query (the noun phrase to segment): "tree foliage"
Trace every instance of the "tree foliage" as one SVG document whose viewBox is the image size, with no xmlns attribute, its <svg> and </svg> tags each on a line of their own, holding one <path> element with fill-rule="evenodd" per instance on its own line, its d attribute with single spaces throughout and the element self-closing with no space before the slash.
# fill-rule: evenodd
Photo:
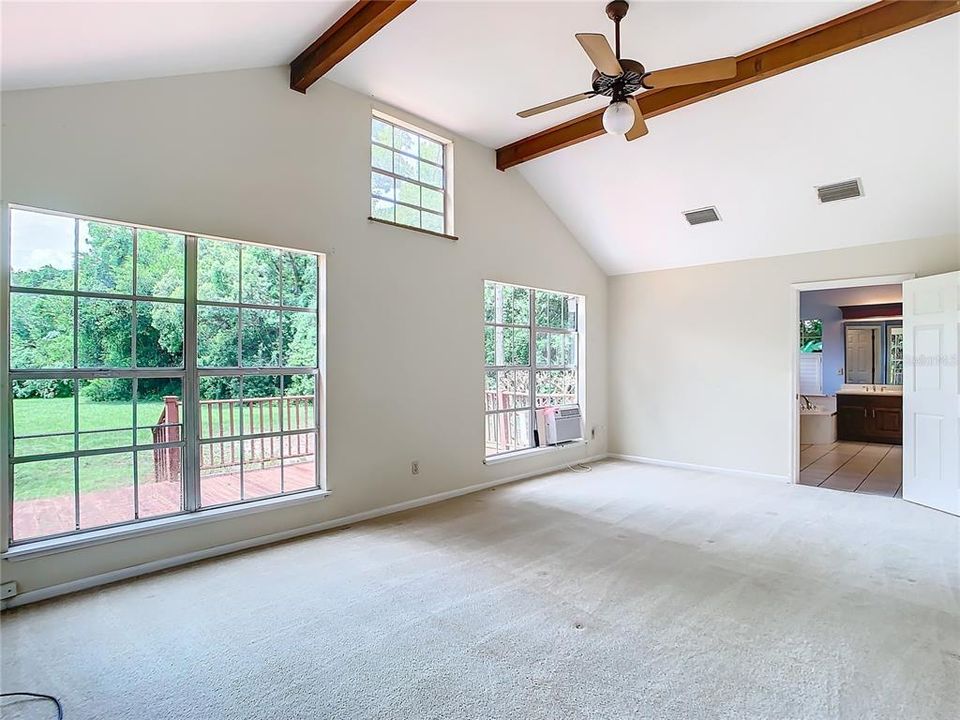
<svg viewBox="0 0 960 720">
<path fill-rule="evenodd" d="M 137 367 L 182 368 L 184 348 L 185 241 L 182 235 L 138 228 L 135 253 L 132 227 L 83 221 L 76 272 L 48 265 L 12 273 L 13 287 L 72 291 L 75 285 L 80 291 L 120 295 L 136 294 L 158 300 L 136 300 L 136 338 L 133 334 L 134 300 L 80 297 L 76 299 L 76 339 L 74 335 L 74 297 L 60 295 L 13 292 L 11 303 L 11 366 L 15 369 L 38 368 L 73 368 L 76 344 L 76 367 L 131 368 L 135 341 Z M 317 266 L 315 256 L 201 238 L 198 247 L 198 300 L 268 305 L 277 309 L 242 309 L 242 329 L 237 309 L 208 306 L 198 307 L 199 363 L 207 367 L 312 366 L 316 364 L 316 314 L 280 310 L 281 295 L 285 307 L 316 308 Z M 130 397 L 130 381 L 107 378 L 84 383 L 83 394 L 90 400 L 118 400 Z M 70 395 L 71 380 L 32 380 L 15 384 L 18 397 L 64 397 Z M 174 390 L 178 383 L 162 379 L 140 379 L 138 385 L 140 398 L 157 398 Z M 230 382 L 208 383 L 206 390 L 220 397 L 231 397 L 233 389 Z M 256 392 L 259 379 L 251 379 L 245 391 Z"/>
<path fill-rule="evenodd" d="M 565 331 L 578 329 L 577 307 L 579 302 L 573 296 L 489 282 L 484 287 L 485 331 L 485 365 L 490 366 L 531 366 L 531 348 L 534 353 L 537 367 L 571 368 L 559 370 L 538 370 L 534 379 L 537 397 L 575 396 L 577 378 L 576 367 L 577 337 Z M 505 378 L 510 391 L 522 394 L 530 391 L 516 386 L 517 375 L 511 371 L 487 373 L 486 386 L 488 391 L 503 391 Z M 534 316 L 531 324 L 531 309 Z"/>
</svg>

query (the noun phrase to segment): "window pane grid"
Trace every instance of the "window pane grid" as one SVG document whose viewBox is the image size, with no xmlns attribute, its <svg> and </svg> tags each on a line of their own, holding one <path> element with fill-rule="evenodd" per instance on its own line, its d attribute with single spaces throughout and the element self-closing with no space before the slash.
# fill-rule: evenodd
<svg viewBox="0 0 960 720">
<path fill-rule="evenodd" d="M 78 457 L 89 457 L 101 455 L 108 455 L 118 453 L 133 452 L 138 450 L 180 447 L 184 443 L 178 442 L 166 443 L 127 445 L 105 448 L 96 448 L 72 450 L 59 452 L 40 453 L 13 457 L 10 461 L 12 465 L 27 464 L 42 460 L 63 459 Z M 65 436 L 72 436 L 74 433 L 66 433 Z M 39 437 L 51 437 L 49 436 L 35 436 Z"/>
<path fill-rule="evenodd" d="M 60 344 L 73 360 L 71 365 L 65 364 L 67 354 L 60 354 L 62 365 L 39 362 L 23 364 L 16 358 L 24 356 L 16 338 L 11 338 L 11 372 L 47 372 L 68 373 L 72 371 L 93 370 L 119 371 L 140 367 L 183 369 L 183 362 L 167 365 L 143 365 L 137 357 L 147 358 L 150 347 L 146 343 L 138 349 L 138 339 L 148 340 L 137 333 L 137 313 L 152 309 L 138 306 L 165 304 L 174 308 L 179 307 L 179 324 L 183 323 L 183 301 L 145 297 L 138 303 L 127 297 L 64 293 L 45 293 L 32 290 L 26 291 L 10 288 L 11 314 L 25 314 L 30 312 L 30 308 L 18 302 L 18 297 L 60 297 L 71 301 L 72 308 L 67 312 L 73 319 L 48 319 L 55 333 L 53 341 L 49 335 L 42 339 L 54 346 L 62 330 L 55 325 L 59 322 L 64 327 L 72 326 L 67 348 Z M 104 316 L 113 316 L 113 333 L 121 332 L 125 337 L 122 345 L 116 345 L 111 353 L 106 353 L 98 343 L 103 325 Z"/>
<path fill-rule="evenodd" d="M 284 289 L 287 285 L 286 264 L 279 271 L 281 290 L 275 306 L 243 301 L 252 295 L 244 286 L 246 254 L 241 253 L 239 260 L 238 302 L 217 302 L 216 307 L 233 309 L 238 317 L 239 332 L 236 362 L 222 368 L 200 368 L 198 374 L 203 382 L 198 412 L 201 425 L 199 505 L 203 508 L 224 506 L 316 487 L 316 462 L 294 483 L 285 483 L 288 447 L 318 444 L 301 440 L 304 434 L 316 436 L 318 416 L 316 410 L 317 370 L 316 334 L 319 328 L 319 316 L 314 319 L 311 366 L 284 364 L 287 359 L 299 360 L 305 357 L 298 354 L 296 332 L 310 332 L 310 326 L 287 322 L 295 317 L 310 319 L 309 314 L 289 312 Z M 247 347 L 249 328 L 258 324 L 270 332 L 257 334 L 261 340 L 276 334 L 275 345 L 265 356 L 262 341 L 259 348 Z M 225 383 L 234 383 L 234 389 L 224 397 Z M 198 352 L 203 352 L 203 335 L 201 331 Z M 289 344 L 285 339 L 288 332 L 292 333 Z M 215 383 L 223 389 L 217 390 L 209 383 Z M 263 325 L 277 320 L 278 325 Z"/>
<path fill-rule="evenodd" d="M 485 340 L 485 454 L 487 458 L 534 447 L 537 411 L 549 406 L 579 403 L 579 321 L 580 299 L 575 296 L 486 281 L 484 292 Z"/>
<path fill-rule="evenodd" d="M 547 333 L 557 335 L 577 335 L 578 330 L 573 330 L 561 328 L 542 326 L 536 325 L 538 326 L 534 326 L 534 330 L 539 333 Z"/>
<path fill-rule="evenodd" d="M 444 164 L 438 162 L 434 162 L 430 160 L 397 148 L 392 147 L 381 143 L 374 139 L 371 141 L 373 146 L 383 148 L 397 154 L 404 155 L 411 158 L 425 163 L 430 164 L 442 169 Z"/>
<path fill-rule="evenodd" d="M 279 392 L 272 401 L 278 410 L 285 407 L 292 422 L 288 427 L 278 413 L 276 431 L 249 415 L 254 434 L 212 439 L 204 444 L 236 442 L 258 466 L 252 473 L 276 468 L 266 484 L 249 484 L 239 502 L 317 488 L 321 481 L 315 455 L 320 433 L 317 410 L 320 265 L 317 254 L 243 245 L 253 259 L 255 277 L 241 295 L 242 277 L 237 277 L 237 295 L 204 302 L 185 292 L 186 279 L 199 237 L 11 208 L 13 277 L 10 300 L 59 298 L 68 305 L 38 317 L 36 305 L 11 307 L 11 354 L 16 350 L 17 321 L 49 324 L 59 317 L 69 318 L 61 331 L 63 367 L 45 367 L 43 362 L 11 362 L 10 483 L 11 544 L 198 510 L 199 465 L 190 461 L 191 439 L 184 434 L 184 418 L 195 411 L 182 405 L 185 386 L 219 371 L 202 371 L 184 354 L 187 308 L 202 307 L 275 312 L 275 346 L 289 349 L 290 357 L 267 355 Z M 40 265 L 22 249 L 32 250 L 50 218 L 61 224 L 64 262 Z M 234 365 L 218 372 L 254 383 L 258 368 Z M 157 363 L 155 345 L 176 363 Z M 283 375 L 291 377 L 291 397 L 283 397 Z M 120 250 L 103 254 L 103 246 L 118 239 Z M 80 224 L 84 226 L 83 259 L 80 255 Z M 291 482 L 285 484 L 283 464 L 288 464 Z M 264 449 L 273 446 L 276 457 L 265 457 Z M 199 449 L 202 441 L 195 437 L 192 447 Z M 209 241 L 239 247 L 229 241 Z"/>
<path fill-rule="evenodd" d="M 416 184 L 428 189 L 443 190 L 445 186 L 445 176 L 441 176 L 441 179 L 434 183 L 427 181 L 421 181 L 418 172 L 418 177 L 413 177 L 374 165 L 370 168 L 376 174 L 391 178 L 397 181 L 408 182 L 412 184 Z M 420 161 L 425 165 L 431 165 L 441 171 L 443 166 L 431 164 L 424 161 Z M 402 154 L 394 151 L 397 156 Z"/>
<path fill-rule="evenodd" d="M 375 115 L 372 119 L 371 146 L 371 217 L 377 219 L 439 233 L 446 233 L 446 179 L 445 156 L 445 145 L 415 131 L 392 123 Z"/>
<path fill-rule="evenodd" d="M 391 200 L 395 205 L 404 206 L 427 213 L 435 215 L 442 218 L 444 216 L 440 213 L 427 209 L 422 206 L 402 201 L 403 200 Z"/>
<path fill-rule="evenodd" d="M 264 305 L 252 303 L 209 301 L 197 301 L 196 305 L 199 307 L 213 307 L 233 309 L 277 310 L 281 308 L 284 312 L 297 313 L 301 313 L 310 315 L 317 314 L 315 309 L 292 306 L 280 305 Z"/>
<path fill-rule="evenodd" d="M 159 297 L 150 295 L 130 294 L 114 294 L 85 291 L 78 291 L 54 289 L 45 289 L 11 285 L 10 289 L 12 293 L 59 296 L 103 299 L 137 301 L 144 301 L 184 305 L 184 299 Z"/>
<path fill-rule="evenodd" d="M 397 198 L 396 184 L 401 182 L 417 186 L 422 190 L 426 190 L 438 193 L 442 193 L 445 188 L 443 182 L 434 184 L 399 174 L 374 166 L 371 168 L 373 179 L 378 185 L 371 185 L 373 197 L 390 200 L 396 202 L 403 202 Z M 387 189 L 391 186 L 388 180 L 393 180 L 392 189 Z"/>
</svg>

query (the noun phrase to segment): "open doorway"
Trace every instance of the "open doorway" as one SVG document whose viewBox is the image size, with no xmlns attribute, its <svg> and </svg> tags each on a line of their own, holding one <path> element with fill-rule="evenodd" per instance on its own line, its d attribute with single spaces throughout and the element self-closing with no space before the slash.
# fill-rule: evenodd
<svg viewBox="0 0 960 720">
<path fill-rule="evenodd" d="M 903 283 L 910 275 L 796 284 L 796 332 L 792 350 L 795 360 L 793 417 L 795 425 L 793 456 L 794 483 L 841 491 L 895 497 L 902 497 L 903 463 Z"/>
</svg>

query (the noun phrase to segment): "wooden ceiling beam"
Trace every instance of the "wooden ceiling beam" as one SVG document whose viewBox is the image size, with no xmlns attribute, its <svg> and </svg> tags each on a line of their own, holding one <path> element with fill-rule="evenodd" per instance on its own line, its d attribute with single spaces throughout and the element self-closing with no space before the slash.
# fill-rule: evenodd
<svg viewBox="0 0 960 720">
<path fill-rule="evenodd" d="M 691 85 L 645 91 L 636 96 L 644 118 L 654 117 L 843 52 L 958 12 L 960 8 L 960 0 L 935 1 L 917 0 L 886 0 L 865 7 L 741 55 L 737 59 L 737 76 L 731 79 Z M 496 151 L 497 169 L 503 170 L 604 134 L 602 123 L 603 110 L 598 110 L 509 144 Z"/>
<path fill-rule="evenodd" d="M 316 81 L 413 4 L 416 0 L 360 0 L 290 64 L 290 88 L 303 93 Z"/>
</svg>

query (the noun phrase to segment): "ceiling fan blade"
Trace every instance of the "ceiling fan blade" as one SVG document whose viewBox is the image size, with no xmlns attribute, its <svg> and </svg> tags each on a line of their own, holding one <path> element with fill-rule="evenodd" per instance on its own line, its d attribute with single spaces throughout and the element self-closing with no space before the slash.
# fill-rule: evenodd
<svg viewBox="0 0 960 720">
<path fill-rule="evenodd" d="M 652 89 L 677 86 L 733 78 L 737 73 L 737 62 L 735 57 L 728 57 L 715 60 L 675 67 L 651 72 L 643 76 L 643 86 Z"/>
<path fill-rule="evenodd" d="M 634 112 L 635 120 L 633 125 L 625 135 L 627 141 L 631 141 L 647 134 L 648 130 L 645 121 L 641 112 L 635 96 L 630 96 L 626 99 Z"/>
<path fill-rule="evenodd" d="M 538 106 L 518 112 L 517 115 L 522 118 L 525 118 L 555 109 L 597 95 L 595 92 L 584 92 L 555 101 Z"/>
<path fill-rule="evenodd" d="M 576 34 L 577 39 L 599 72 L 610 77 L 617 77 L 623 74 L 623 70 L 607 39 L 603 34 L 587 33 Z"/>
</svg>

